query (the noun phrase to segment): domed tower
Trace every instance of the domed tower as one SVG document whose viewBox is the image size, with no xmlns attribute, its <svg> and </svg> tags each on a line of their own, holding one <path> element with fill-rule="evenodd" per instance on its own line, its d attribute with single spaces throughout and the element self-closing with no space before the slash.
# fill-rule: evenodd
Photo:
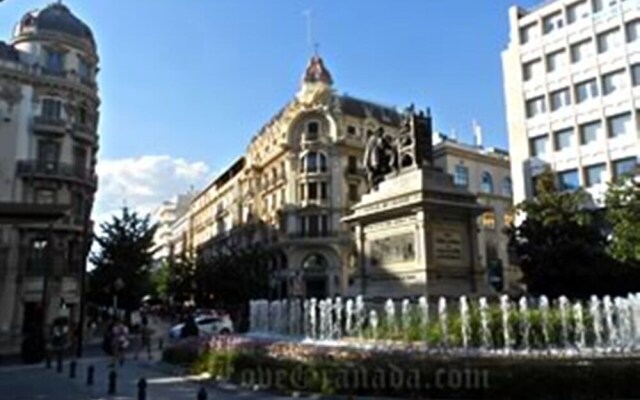
<svg viewBox="0 0 640 400">
<path fill-rule="evenodd" d="M 58 1 L 39 10 L 27 12 L 16 25 L 8 45 L 0 41 L 0 131 L 4 132 L 0 140 L 0 202 L 20 203 L 26 207 L 35 209 L 46 205 L 66 209 L 65 216 L 54 223 L 36 222 L 9 230 L 4 235 L 9 238 L 7 262 L 17 276 L 6 276 L 7 285 L 16 284 L 11 290 L 4 290 L 0 282 L 0 299 L 10 311 L 0 312 L 0 334 L 7 329 L 25 331 L 24 324 L 34 323 L 28 319 L 44 318 L 47 323 L 62 314 L 77 323 L 82 280 L 92 232 L 91 212 L 97 185 L 95 169 L 98 146 L 99 97 L 96 81 L 99 59 L 93 34 L 90 28 L 70 11 L 67 6 Z M 4 303 L 8 293 L 14 293 L 13 303 Z"/>
</svg>

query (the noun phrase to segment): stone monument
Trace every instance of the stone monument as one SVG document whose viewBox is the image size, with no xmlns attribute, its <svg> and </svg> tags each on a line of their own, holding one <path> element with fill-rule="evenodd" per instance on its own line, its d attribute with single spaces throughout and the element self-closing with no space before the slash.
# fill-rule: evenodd
<svg viewBox="0 0 640 400">
<path fill-rule="evenodd" d="M 432 121 L 429 110 L 416 112 L 412 105 L 404 113 L 401 129 L 394 135 L 378 130 L 368 140 L 363 160 L 371 189 L 343 220 L 354 228 L 358 254 L 350 294 L 361 294 L 367 298 L 417 296 L 426 295 L 431 298 L 439 296 L 486 295 L 491 293 L 478 252 L 476 219 L 486 209 L 477 203 L 475 195 L 455 185 L 451 176 L 434 167 L 432 152 Z"/>
</svg>

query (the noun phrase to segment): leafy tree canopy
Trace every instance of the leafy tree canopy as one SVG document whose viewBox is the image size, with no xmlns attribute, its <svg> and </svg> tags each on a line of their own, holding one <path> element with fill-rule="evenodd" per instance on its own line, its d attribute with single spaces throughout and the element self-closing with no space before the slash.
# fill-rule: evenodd
<svg viewBox="0 0 640 400">
<path fill-rule="evenodd" d="M 107 306 L 112 304 L 114 294 L 118 295 L 118 306 L 128 311 L 133 310 L 139 306 L 141 298 L 151 290 L 150 271 L 153 260 L 153 238 L 157 227 L 151 223 L 149 214 L 143 217 L 125 207 L 122 211 L 120 216 L 114 215 L 111 220 L 100 225 L 101 233 L 94 238 L 100 249 L 89 257 L 95 268 L 89 275 L 90 290 L 89 295 L 95 303 Z M 119 289 L 116 284 L 119 280 L 122 284 Z"/>
</svg>

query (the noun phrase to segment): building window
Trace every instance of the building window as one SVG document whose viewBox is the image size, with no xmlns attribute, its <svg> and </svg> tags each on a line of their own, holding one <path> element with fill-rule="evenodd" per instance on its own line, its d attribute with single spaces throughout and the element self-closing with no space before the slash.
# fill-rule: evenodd
<svg viewBox="0 0 640 400">
<path fill-rule="evenodd" d="M 300 184 L 299 187 L 299 194 L 300 200 L 305 200 L 305 186 L 304 184 Z"/>
<path fill-rule="evenodd" d="M 637 164 L 637 157 L 631 157 L 629 158 L 613 161 L 612 166 L 613 173 L 614 177 L 612 177 L 616 180 L 628 175 L 633 174 L 636 168 Z"/>
<path fill-rule="evenodd" d="M 601 122 L 599 121 L 592 122 L 580 125 L 579 129 L 580 131 L 580 141 L 581 145 L 586 145 L 597 142 L 599 132 L 601 128 Z"/>
<path fill-rule="evenodd" d="M 494 212 L 484 212 L 482 216 L 482 224 L 485 229 L 490 229 L 492 230 L 496 228 L 496 216 Z"/>
<path fill-rule="evenodd" d="M 325 182 L 321 182 L 319 183 L 320 189 L 320 197 L 322 200 L 326 200 L 328 197 L 327 183 Z"/>
<path fill-rule="evenodd" d="M 578 189 L 580 185 L 578 172 L 576 169 L 572 169 L 558 173 L 558 178 L 559 182 L 560 190 L 573 190 Z"/>
<path fill-rule="evenodd" d="M 571 59 L 572 63 L 577 63 L 593 55 L 594 53 L 594 49 L 590 38 L 587 40 L 583 41 L 573 44 L 570 49 L 571 55 Z"/>
<path fill-rule="evenodd" d="M 590 6 L 587 0 L 585 0 L 573 4 L 567 7 L 567 23 L 571 24 L 581 19 L 589 17 L 590 13 Z"/>
<path fill-rule="evenodd" d="M 61 101 L 52 99 L 42 99 L 42 109 L 41 116 L 50 119 L 54 119 L 56 120 L 61 119 L 61 115 L 62 105 Z"/>
<path fill-rule="evenodd" d="M 38 142 L 38 163 L 39 165 L 48 169 L 55 168 L 58 162 L 59 158 L 60 144 L 56 142 L 43 140 Z"/>
<path fill-rule="evenodd" d="M 457 165 L 455 166 L 454 175 L 454 184 L 458 186 L 464 187 L 468 187 L 469 181 L 469 172 L 468 168 L 462 165 Z"/>
<path fill-rule="evenodd" d="M 604 53 L 616 47 L 620 46 L 621 42 L 619 29 L 616 28 L 602 33 L 597 36 L 598 53 Z"/>
<path fill-rule="evenodd" d="M 56 193 L 54 190 L 48 189 L 36 189 L 35 194 L 35 203 L 38 204 L 55 204 L 56 200 Z"/>
<path fill-rule="evenodd" d="M 306 124 L 305 139 L 311 141 L 316 140 L 318 139 L 319 127 L 319 123 L 315 121 L 311 121 Z"/>
<path fill-rule="evenodd" d="M 328 217 L 325 215 L 309 215 L 301 217 L 301 231 L 304 236 L 308 237 L 312 237 L 327 236 L 329 231 L 328 226 Z"/>
<path fill-rule="evenodd" d="M 536 158 L 544 157 L 547 153 L 547 149 L 548 135 L 543 135 L 530 139 L 530 151 L 531 157 L 538 157 Z"/>
<path fill-rule="evenodd" d="M 568 88 L 555 91 L 550 94 L 550 105 L 551 111 L 556 111 L 561 108 L 570 105 L 571 103 L 570 93 Z"/>
<path fill-rule="evenodd" d="M 357 130 L 356 129 L 354 126 L 350 125 L 348 125 L 347 128 L 347 133 L 350 135 L 356 135 Z"/>
<path fill-rule="evenodd" d="M 545 35 L 559 29 L 563 26 L 563 20 L 561 11 L 548 16 L 543 19 L 543 31 Z"/>
<path fill-rule="evenodd" d="M 358 185 L 356 184 L 349 184 L 348 189 L 348 196 L 350 201 L 355 202 L 359 201 L 359 194 Z"/>
<path fill-rule="evenodd" d="M 589 80 L 576 84 L 575 88 L 576 96 L 576 102 L 581 103 L 590 99 L 595 99 L 598 95 L 598 89 L 597 80 L 594 78 Z"/>
<path fill-rule="evenodd" d="M 29 256 L 29 268 L 30 272 L 34 273 L 43 273 L 46 261 L 46 253 L 48 245 L 48 240 L 41 238 L 31 239 L 30 253 Z"/>
<path fill-rule="evenodd" d="M 78 75 L 82 78 L 86 79 L 90 78 L 90 67 L 88 63 L 84 60 L 80 58 L 78 61 Z"/>
<path fill-rule="evenodd" d="M 327 165 L 326 164 L 326 157 L 324 154 L 315 152 L 308 152 L 303 158 L 300 167 L 300 171 L 309 173 L 322 172 L 326 172 Z"/>
<path fill-rule="evenodd" d="M 358 171 L 358 166 L 357 157 L 353 156 L 348 156 L 348 173 L 352 174 L 356 174 Z"/>
<path fill-rule="evenodd" d="M 73 151 L 74 167 L 74 171 L 76 176 L 80 178 L 86 178 L 87 170 L 87 152 L 85 148 L 81 146 L 75 146 Z"/>
<path fill-rule="evenodd" d="M 480 190 L 481 192 L 489 194 L 493 193 L 493 180 L 491 175 L 488 171 L 484 171 L 482 175 Z"/>
<path fill-rule="evenodd" d="M 563 151 L 571 148 L 573 132 L 573 128 L 561 130 L 554 133 L 554 146 L 556 151 Z"/>
<path fill-rule="evenodd" d="M 619 70 L 614 72 L 603 75 L 603 95 L 608 95 L 616 91 L 623 89 L 627 86 L 626 81 L 626 75 L 624 70 Z"/>
<path fill-rule="evenodd" d="M 605 182 L 606 167 L 604 163 L 600 164 L 585 167 L 584 171 L 585 185 L 587 187 L 591 187 Z"/>
<path fill-rule="evenodd" d="M 83 222 L 84 216 L 84 196 L 80 192 L 75 192 L 72 196 L 72 213 L 74 222 L 78 224 Z"/>
<path fill-rule="evenodd" d="M 502 192 L 503 196 L 510 197 L 513 195 L 512 183 L 512 179 L 509 177 L 505 177 L 503 180 Z"/>
<path fill-rule="evenodd" d="M 527 118 L 532 118 L 546 112 L 544 97 L 545 96 L 541 96 L 536 98 L 530 99 L 526 101 L 526 112 Z"/>
<path fill-rule="evenodd" d="M 640 86 L 640 64 L 635 64 L 631 66 L 632 80 L 633 87 L 634 86 Z"/>
<path fill-rule="evenodd" d="M 533 24 L 520 28 L 520 43 L 523 45 L 535 39 L 539 36 L 537 26 L 534 22 Z"/>
<path fill-rule="evenodd" d="M 562 68 L 562 67 L 566 65 L 565 59 L 566 55 L 564 50 L 560 50 L 549 54 L 546 56 L 547 70 L 550 73 Z"/>
<path fill-rule="evenodd" d="M 632 132 L 631 119 L 631 113 L 625 113 L 607 118 L 607 125 L 609 136 L 612 138 L 619 137 Z"/>
<path fill-rule="evenodd" d="M 46 68 L 48 72 L 56 73 L 60 73 L 64 71 L 64 53 L 52 50 L 48 50 L 46 53 L 47 56 L 46 61 Z"/>
<path fill-rule="evenodd" d="M 633 42 L 637 40 L 640 34 L 640 19 L 636 19 L 627 23 L 625 27 L 626 35 L 626 39 L 629 43 Z"/>
<path fill-rule="evenodd" d="M 542 63 L 540 59 L 537 59 L 523 64 L 523 78 L 526 82 L 536 76 L 540 76 L 542 71 L 541 72 Z"/>
</svg>

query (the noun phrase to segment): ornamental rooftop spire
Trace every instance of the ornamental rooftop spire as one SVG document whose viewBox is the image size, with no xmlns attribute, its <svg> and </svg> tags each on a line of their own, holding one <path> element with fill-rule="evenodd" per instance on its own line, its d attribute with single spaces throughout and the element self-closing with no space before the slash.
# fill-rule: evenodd
<svg viewBox="0 0 640 400">
<path fill-rule="evenodd" d="M 303 83 L 323 83 L 330 86 L 334 83 L 331 75 L 329 71 L 325 66 L 323 61 L 321 57 L 316 54 L 314 54 L 311 58 L 307 67 L 305 71 L 303 79 Z"/>
</svg>

